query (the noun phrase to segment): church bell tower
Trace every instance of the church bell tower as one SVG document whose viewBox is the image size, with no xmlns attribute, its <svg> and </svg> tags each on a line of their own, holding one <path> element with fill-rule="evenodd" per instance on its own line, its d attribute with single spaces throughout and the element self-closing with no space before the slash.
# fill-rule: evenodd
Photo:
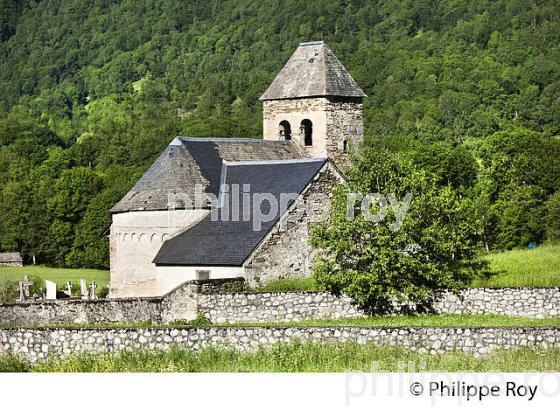
<svg viewBox="0 0 560 410">
<path fill-rule="evenodd" d="M 336 162 L 345 160 L 349 149 L 359 146 L 363 140 L 363 109 L 362 100 L 366 96 L 342 64 L 323 41 L 301 43 L 260 99 L 263 103 L 263 128 L 265 141 L 292 140 L 303 148 L 309 157 L 327 157 Z"/>
</svg>

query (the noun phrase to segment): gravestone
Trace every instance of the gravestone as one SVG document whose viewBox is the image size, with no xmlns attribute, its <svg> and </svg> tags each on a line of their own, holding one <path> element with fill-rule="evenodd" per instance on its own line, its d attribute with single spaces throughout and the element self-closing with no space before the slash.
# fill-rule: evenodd
<svg viewBox="0 0 560 410">
<path fill-rule="evenodd" d="M 19 297 L 19 301 L 22 302 L 26 301 L 30 296 L 30 286 L 33 285 L 33 282 L 29 281 L 28 276 L 24 276 L 23 280 L 19 283 L 19 293 L 20 293 Z"/>
<path fill-rule="evenodd" d="M 23 283 L 21 280 L 18 285 L 19 295 L 18 301 L 23 302 L 25 301 L 25 294 L 24 290 Z"/>
<path fill-rule="evenodd" d="M 71 282 L 69 280 L 66 284 L 66 290 L 63 292 L 69 297 L 73 296 L 72 295 L 72 290 L 73 286 Z"/>
<path fill-rule="evenodd" d="M 57 298 L 57 287 L 56 283 L 47 280 L 45 281 L 46 289 L 46 297 L 44 297 L 48 300 L 56 300 Z"/>
<path fill-rule="evenodd" d="M 95 300 L 97 299 L 96 294 L 96 290 L 97 286 L 95 282 L 96 281 L 92 281 L 90 287 L 90 298 L 91 300 Z"/>
<path fill-rule="evenodd" d="M 82 300 L 88 300 L 88 295 L 87 282 L 85 279 L 81 279 L 80 281 L 80 285 L 81 295 Z"/>
</svg>

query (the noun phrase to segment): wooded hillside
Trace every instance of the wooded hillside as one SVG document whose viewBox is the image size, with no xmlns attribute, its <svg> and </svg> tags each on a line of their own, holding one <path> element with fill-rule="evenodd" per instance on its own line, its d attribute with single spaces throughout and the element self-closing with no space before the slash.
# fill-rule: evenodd
<svg viewBox="0 0 560 410">
<path fill-rule="evenodd" d="M 560 1 L 556 0 L 355 0 L 241 0 L 153 1 L 64 0 L 0 0 L 0 250 L 20 250 L 28 261 L 34 254 L 39 262 L 71 267 L 107 267 L 108 261 L 107 241 L 99 233 L 110 220 L 108 212 L 175 135 L 261 137 L 261 106 L 258 99 L 299 43 L 323 38 L 368 95 L 364 105 L 367 140 L 411 157 L 418 166 L 437 175 L 442 185 L 450 185 L 472 200 L 484 230 L 483 247 L 498 249 L 526 246 L 529 241 L 560 240 Z"/>
</svg>

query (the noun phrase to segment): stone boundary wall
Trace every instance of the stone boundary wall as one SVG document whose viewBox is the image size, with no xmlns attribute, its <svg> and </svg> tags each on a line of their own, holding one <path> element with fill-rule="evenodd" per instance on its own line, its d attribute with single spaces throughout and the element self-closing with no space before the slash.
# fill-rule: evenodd
<svg viewBox="0 0 560 410">
<path fill-rule="evenodd" d="M 93 301 L 71 300 L 0 304 L 0 326 L 35 326 L 71 323 L 120 322 L 131 323 L 149 320 L 153 323 L 167 323 L 176 319 L 192 320 L 199 314 L 203 314 L 214 323 L 267 322 L 295 321 L 316 318 L 333 319 L 366 316 L 352 302 L 350 298 L 345 296 L 337 297 L 327 292 L 238 293 L 224 293 L 223 287 L 197 283 L 184 284 L 163 298 L 118 299 Z M 411 306 L 396 306 L 395 311 L 430 311 L 435 313 L 466 314 L 494 314 L 533 318 L 560 317 L 560 287 L 550 288 L 478 288 L 465 290 L 458 295 L 446 293 L 428 309 Z"/>
<path fill-rule="evenodd" d="M 210 346 L 219 347 L 230 347 L 240 351 L 250 351 L 262 346 L 269 346 L 276 343 L 285 343 L 297 340 L 305 342 L 311 341 L 323 343 L 352 342 L 363 344 L 370 342 L 375 344 L 401 346 L 424 353 L 442 353 L 455 350 L 480 355 L 486 354 L 498 348 L 508 349 L 521 347 L 546 348 L 560 348 L 560 328 L 508 328 L 504 327 L 488 328 L 419 327 L 413 328 L 371 328 L 349 327 L 336 328 L 308 327 L 205 327 L 207 328 L 167 329 L 132 328 L 126 329 L 6 329 L 0 330 L 0 355 L 7 354 L 19 355 L 32 362 L 52 357 L 63 357 L 78 353 L 117 353 L 121 351 L 135 349 L 166 350 L 174 346 L 194 351 Z"/>
<path fill-rule="evenodd" d="M 464 290 L 458 295 L 451 293 L 446 293 L 444 297 L 434 303 L 433 308 L 436 313 L 463 314 L 492 314 L 536 318 L 555 317 L 560 315 L 560 287 L 549 287 L 545 288 L 533 287 L 519 287 L 517 288 L 473 288 Z"/>
<path fill-rule="evenodd" d="M 269 293 L 197 294 L 196 299 L 198 312 L 202 313 L 214 323 L 293 321 L 317 318 L 337 319 L 365 316 L 352 302 L 350 298 L 345 296 L 337 297 L 327 292 L 288 292 L 284 293 Z M 492 314 L 534 318 L 540 318 L 560 316 L 560 288 L 479 288 L 467 289 L 458 295 L 448 292 L 429 307 L 395 305 L 393 311 L 425 311 L 435 313 L 460 314 Z"/>
<path fill-rule="evenodd" d="M 318 318 L 333 319 L 362 317 L 366 315 L 353 303 L 351 298 L 344 296 L 338 297 L 328 292 L 282 292 L 278 293 L 263 293 L 199 294 L 196 299 L 198 312 L 204 315 L 214 323 L 221 324 L 225 323 L 256 322 L 295 321 Z"/>
<path fill-rule="evenodd" d="M 81 324 L 105 322 L 110 323 L 120 322 L 125 323 L 135 323 L 149 320 L 155 323 L 160 323 L 161 317 L 162 299 L 156 298 L 144 298 L 142 299 L 124 299 L 87 301 L 77 300 L 64 300 L 0 304 L 0 326 L 38 326 L 64 324 Z"/>
</svg>

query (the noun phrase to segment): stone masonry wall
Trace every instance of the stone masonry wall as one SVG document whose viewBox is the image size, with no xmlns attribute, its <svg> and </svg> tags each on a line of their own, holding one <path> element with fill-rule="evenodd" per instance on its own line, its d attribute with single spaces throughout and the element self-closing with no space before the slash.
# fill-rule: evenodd
<svg viewBox="0 0 560 410">
<path fill-rule="evenodd" d="M 326 145 L 329 156 L 340 168 L 345 165 L 349 165 L 349 150 L 358 148 L 363 142 L 364 131 L 363 122 L 363 106 L 361 101 L 350 101 L 346 100 L 338 101 L 333 99 L 326 105 L 327 121 L 326 127 L 327 131 Z M 344 150 L 344 141 L 346 141 L 346 150 Z"/>
<path fill-rule="evenodd" d="M 348 145 L 358 146 L 363 140 L 364 129 L 363 124 L 363 107 L 361 99 L 343 98 L 322 98 L 311 98 L 272 100 L 263 102 L 263 134 L 265 140 L 279 140 L 285 138 L 279 134 L 279 125 L 281 121 L 289 121 L 292 133 L 292 139 L 311 157 L 328 157 L 340 165 L 347 162 L 348 158 L 344 148 L 343 141 L 347 141 Z M 300 124 L 305 118 L 313 123 L 313 145 L 309 146 L 304 146 L 304 137 L 300 130 Z"/>
<path fill-rule="evenodd" d="M 161 318 L 161 299 L 155 298 L 146 298 L 142 299 L 125 299 L 86 301 L 76 300 L 67 300 L 32 302 L 4 304 L 0 304 L 0 326 L 35 326 L 55 324 L 83 324 L 100 322 L 113 323 L 117 322 L 132 323 L 149 320 L 155 323 L 159 323 Z"/>
<path fill-rule="evenodd" d="M 309 226 L 321 216 L 328 209 L 332 193 L 332 187 L 338 180 L 328 164 L 316 177 L 307 191 L 303 194 L 301 203 L 294 207 L 286 213 L 245 264 L 245 276 L 248 283 L 254 286 L 269 281 L 290 277 L 305 277 L 311 275 L 311 266 L 313 262 L 313 250 L 308 243 Z"/>
<path fill-rule="evenodd" d="M 0 267 L 23 267 L 23 262 L 21 261 L 13 261 L 7 262 L 3 261 L 5 262 L 0 262 Z"/>
<path fill-rule="evenodd" d="M 352 302 L 350 298 L 345 296 L 337 297 L 327 292 L 289 292 L 285 293 L 267 293 L 245 294 L 241 293 L 225 294 L 202 294 L 197 296 L 198 312 L 203 314 L 214 323 L 221 324 L 226 323 L 292 321 L 296 321 L 317 318 L 327 318 L 332 319 L 361 317 L 365 315 Z"/>
<path fill-rule="evenodd" d="M 289 292 L 287 293 L 266 293 L 248 294 L 244 293 L 197 295 L 198 312 L 205 314 L 213 323 L 265 322 L 284 321 L 295 321 L 313 318 L 326 318 L 330 319 L 365 316 L 352 302 L 347 296 L 337 297 L 327 292 Z M 560 288 L 481 288 L 467 289 L 458 295 L 446 293 L 430 307 L 421 309 L 414 306 L 406 306 L 408 311 L 425 311 L 443 314 L 492 314 L 536 318 L 555 317 L 560 315 Z M 397 305 L 395 311 L 403 310 L 403 306 Z"/>
<path fill-rule="evenodd" d="M 439 300 L 433 304 L 433 308 L 436 313 L 463 314 L 492 314 L 525 317 L 539 318 L 560 316 L 560 287 L 539 288 L 535 287 L 521 287 L 519 288 L 478 288 L 466 289 L 458 295 L 447 293 Z"/>
<path fill-rule="evenodd" d="M 489 353 L 498 347 L 508 349 L 527 346 L 537 348 L 560 348 L 560 328 L 461 328 L 439 327 L 404 328 L 369 328 L 349 327 L 339 328 L 247 327 L 205 327 L 207 328 L 163 329 L 135 328 L 125 329 L 0 329 L 0 355 L 9 353 L 22 356 L 32 362 L 52 357 L 63 357 L 77 353 L 115 353 L 125 350 L 137 349 L 166 350 L 174 346 L 195 351 L 208 346 L 221 347 L 231 347 L 239 351 L 250 351 L 262 346 L 268 346 L 279 342 L 310 341 L 323 343 L 344 342 L 368 343 L 403 346 L 424 353 L 440 353 L 455 350 L 481 355 Z"/>
<path fill-rule="evenodd" d="M 0 326 L 35 326 L 71 323 L 121 322 L 128 323 L 150 320 L 154 323 L 167 323 L 176 319 L 191 320 L 201 313 L 208 317 L 213 323 L 269 322 L 283 322 L 317 318 L 333 319 L 365 316 L 347 296 L 337 297 L 327 292 L 244 293 L 224 292 L 222 285 L 213 288 L 195 283 L 188 283 L 163 298 L 153 298 L 88 301 L 64 301 L 0 304 Z M 433 313 L 468 314 L 492 314 L 539 318 L 560 316 L 560 288 L 531 288 L 469 289 L 458 295 L 447 293 L 432 305 Z"/>
<path fill-rule="evenodd" d="M 327 117 L 326 113 L 329 102 L 327 98 L 304 98 L 300 99 L 271 100 L 263 102 L 263 138 L 266 140 L 280 140 L 279 129 L 279 125 L 281 121 L 289 121 L 292 133 L 292 140 L 301 147 L 308 157 L 314 158 L 327 157 L 328 155 L 326 142 L 327 126 Z M 301 122 L 306 119 L 312 122 L 313 131 L 312 146 L 305 146 L 304 137 L 300 130 Z"/>
</svg>

